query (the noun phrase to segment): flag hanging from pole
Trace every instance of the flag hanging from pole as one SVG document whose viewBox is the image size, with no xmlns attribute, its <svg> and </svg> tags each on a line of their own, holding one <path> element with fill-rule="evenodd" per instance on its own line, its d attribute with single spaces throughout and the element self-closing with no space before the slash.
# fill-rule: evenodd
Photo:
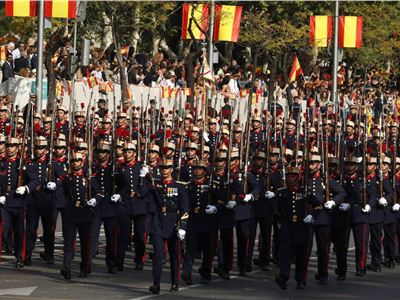
<svg viewBox="0 0 400 300">
<path fill-rule="evenodd" d="M 205 33 L 208 29 L 208 22 L 209 6 L 205 4 L 192 5 L 192 4 L 185 3 L 183 6 L 182 19 L 182 28 L 181 39 L 191 39 L 189 32 L 189 25 L 191 17 L 193 12 L 193 18 L 199 25 Z M 200 30 L 196 25 L 193 20 L 191 23 L 191 28 L 194 38 L 204 40 L 205 38 L 204 34 Z"/>
<path fill-rule="evenodd" d="M 8 50 L 7 45 L 2 45 L 4 46 L 0 46 L 0 61 L 5 61 L 7 57 Z"/>
<path fill-rule="evenodd" d="M 340 48 L 362 48 L 362 31 L 363 21 L 362 16 L 340 16 L 339 21 L 339 33 L 338 40 Z"/>
<path fill-rule="evenodd" d="M 50 18 L 65 18 L 74 19 L 76 18 L 77 2 L 76 0 L 45 0 L 45 4 L 44 13 L 45 17 Z"/>
<path fill-rule="evenodd" d="M 332 25 L 333 17 L 331 16 L 310 16 L 310 42 L 312 46 L 319 47 L 327 47 L 332 38 Z"/>
<path fill-rule="evenodd" d="M 214 41 L 225 41 L 236 42 L 238 41 L 242 11 L 242 6 L 218 5 L 216 5 L 215 8 L 214 37 Z"/>
<path fill-rule="evenodd" d="M 291 82 L 296 81 L 296 80 L 303 72 L 298 59 L 297 55 L 295 54 L 291 71 L 289 77 L 289 82 Z"/>
<path fill-rule="evenodd" d="M 5 4 L 5 15 L 7 16 L 22 17 L 36 16 L 36 0 L 7 0 Z"/>
</svg>

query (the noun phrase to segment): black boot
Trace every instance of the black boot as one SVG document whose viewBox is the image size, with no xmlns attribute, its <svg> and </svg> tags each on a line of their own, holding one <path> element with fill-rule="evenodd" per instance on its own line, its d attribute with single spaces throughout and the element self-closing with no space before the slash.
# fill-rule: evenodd
<svg viewBox="0 0 400 300">
<path fill-rule="evenodd" d="M 31 256 L 26 256 L 24 264 L 27 266 L 31 266 L 32 265 L 32 261 Z"/>
<path fill-rule="evenodd" d="M 60 272 L 62 276 L 63 276 L 65 280 L 70 280 L 71 278 L 71 271 L 64 268 L 64 270 L 63 268 Z"/>
<path fill-rule="evenodd" d="M 160 284 L 158 283 L 154 283 L 151 287 L 150 285 L 149 291 L 154 294 L 160 294 Z"/>
<path fill-rule="evenodd" d="M 275 277 L 275 281 L 278 286 L 283 290 L 286 290 L 287 288 L 287 280 L 281 276 L 280 277 L 279 275 Z"/>
<path fill-rule="evenodd" d="M 175 292 L 179 291 L 179 288 L 177 283 L 175 283 L 171 285 L 170 292 Z"/>
</svg>

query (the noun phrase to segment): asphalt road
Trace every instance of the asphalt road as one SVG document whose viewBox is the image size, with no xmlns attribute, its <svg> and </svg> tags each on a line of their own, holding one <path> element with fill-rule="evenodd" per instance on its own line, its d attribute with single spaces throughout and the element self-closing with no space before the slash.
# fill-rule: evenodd
<svg viewBox="0 0 400 300">
<path fill-rule="evenodd" d="M 253 266 L 253 272 L 249 273 L 247 277 L 237 277 L 237 270 L 233 271 L 231 280 L 223 280 L 214 274 L 212 283 L 207 286 L 200 284 L 200 276 L 196 273 L 199 262 L 196 263 L 192 286 L 188 287 L 183 283 L 179 292 L 171 294 L 169 290 L 169 267 L 167 262 L 164 271 L 160 295 L 153 295 L 148 292 L 148 287 L 152 284 L 151 269 L 151 260 L 146 261 L 144 271 L 137 271 L 133 269 L 133 252 L 128 253 L 124 272 L 111 275 L 106 272 L 104 253 L 104 236 L 102 235 L 99 255 L 95 258 L 91 276 L 85 279 L 78 278 L 79 264 L 79 255 L 78 253 L 73 266 L 73 279 L 69 282 L 65 282 L 59 272 L 62 265 L 62 235 L 58 231 L 56 242 L 56 263 L 52 266 L 45 265 L 39 257 L 39 253 L 42 249 L 42 245 L 39 241 L 32 260 L 33 265 L 22 269 L 14 269 L 14 257 L 3 255 L 0 267 L 0 299 L 76 299 L 83 300 L 94 299 L 98 300 L 105 299 L 175 299 L 227 299 L 231 300 L 242 299 L 372 299 L 399 299 L 400 291 L 399 279 L 400 275 L 400 264 L 393 270 L 383 269 L 382 273 L 369 273 L 364 278 L 355 277 L 354 256 L 354 250 L 350 250 L 349 261 L 349 269 L 347 280 L 343 282 L 337 281 L 334 274 L 335 264 L 334 255 L 331 255 L 330 273 L 328 285 L 320 286 L 314 279 L 316 267 L 316 258 L 314 252 L 310 262 L 307 286 L 305 290 L 296 290 L 294 279 L 289 280 L 288 290 L 284 291 L 280 290 L 274 282 L 274 277 L 278 272 L 276 266 L 267 272 L 261 271 L 257 266 Z"/>
</svg>

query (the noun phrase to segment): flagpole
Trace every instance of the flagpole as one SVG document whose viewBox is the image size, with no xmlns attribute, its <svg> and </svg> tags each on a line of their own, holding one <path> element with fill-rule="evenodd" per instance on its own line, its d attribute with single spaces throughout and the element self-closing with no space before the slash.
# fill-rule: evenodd
<svg viewBox="0 0 400 300">
<path fill-rule="evenodd" d="M 338 68 L 337 70 L 338 64 L 338 35 L 339 15 L 339 1 L 337 0 L 335 2 L 335 17 L 334 15 L 335 21 L 334 44 L 334 49 L 333 70 L 333 74 L 332 95 L 332 101 L 338 108 L 338 97 L 337 84 Z"/>
<path fill-rule="evenodd" d="M 211 77 L 213 74 L 213 42 L 214 28 L 215 8 L 215 2 L 216 1 L 212 0 L 211 3 L 209 32 L 208 54 L 208 56 L 210 71 Z M 208 106 L 208 100 L 211 100 L 212 96 L 212 91 L 210 86 L 207 91 L 207 98 L 204 104 Z"/>
<path fill-rule="evenodd" d="M 37 40 L 38 45 L 37 50 L 38 48 L 38 65 L 36 83 L 36 102 L 35 104 L 37 108 L 37 112 L 41 112 L 42 110 L 42 100 L 43 78 L 43 40 L 44 18 L 44 0 L 39 0 L 38 24 L 38 42 Z"/>
</svg>

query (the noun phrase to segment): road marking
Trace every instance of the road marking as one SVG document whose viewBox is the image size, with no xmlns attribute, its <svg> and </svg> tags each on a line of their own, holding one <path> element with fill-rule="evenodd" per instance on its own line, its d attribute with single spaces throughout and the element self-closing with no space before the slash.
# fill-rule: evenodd
<svg viewBox="0 0 400 300">
<path fill-rule="evenodd" d="M 6 295 L 23 296 L 30 296 L 37 287 L 38 286 L 35 286 L 31 287 L 18 288 L 4 289 L 0 289 L 0 296 Z"/>
</svg>

